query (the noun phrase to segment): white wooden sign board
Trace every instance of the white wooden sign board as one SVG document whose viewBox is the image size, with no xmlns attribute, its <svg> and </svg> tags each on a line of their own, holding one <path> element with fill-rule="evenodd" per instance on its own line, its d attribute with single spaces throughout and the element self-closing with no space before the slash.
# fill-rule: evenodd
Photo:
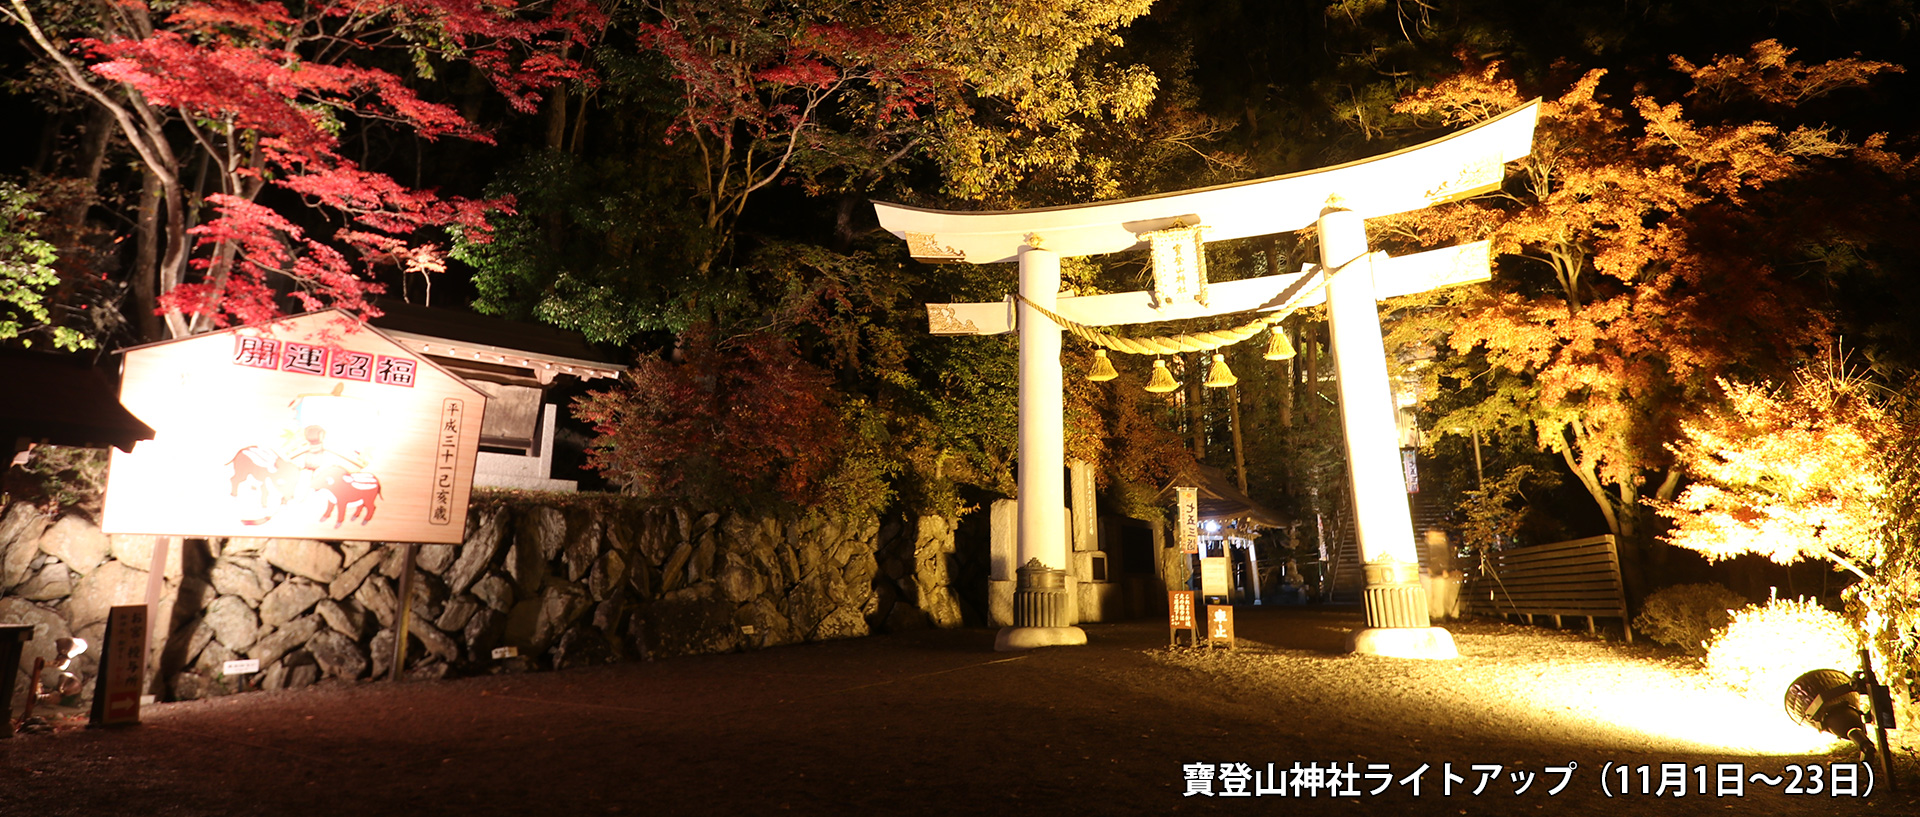
<svg viewBox="0 0 1920 817">
<path fill-rule="evenodd" d="M 354 540 L 453 544 L 462 542 L 485 401 L 484 393 L 372 328 L 349 325 L 334 311 L 295 316 L 266 326 L 236 328 L 126 350 L 121 401 L 156 432 L 154 439 L 140 442 L 132 452 L 112 451 L 102 528 L 109 533 L 128 534 Z"/>
</svg>

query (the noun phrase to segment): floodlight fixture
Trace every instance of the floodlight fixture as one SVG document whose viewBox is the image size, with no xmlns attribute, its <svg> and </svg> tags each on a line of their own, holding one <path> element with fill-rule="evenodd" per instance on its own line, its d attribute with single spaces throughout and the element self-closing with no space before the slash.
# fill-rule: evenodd
<svg viewBox="0 0 1920 817">
<path fill-rule="evenodd" d="M 1891 750 L 1886 731 L 1897 728 L 1889 687 L 1879 681 L 1873 669 L 1869 651 L 1863 648 L 1859 650 L 1860 670 L 1850 675 L 1838 669 L 1818 669 L 1802 674 L 1788 687 L 1783 700 L 1788 716 L 1798 723 L 1849 740 L 1859 747 L 1866 762 L 1874 763 L 1876 741 L 1879 747 L 1881 770 L 1891 788 L 1893 784 Z M 1876 728 L 1877 741 L 1866 731 L 1869 724 Z"/>
<path fill-rule="evenodd" d="M 1876 749 L 1867 731 L 1867 715 L 1853 678 L 1846 673 L 1836 669 L 1819 669 L 1802 674 L 1785 690 L 1784 703 L 1788 716 L 1798 723 L 1852 741 L 1870 758 Z"/>
</svg>

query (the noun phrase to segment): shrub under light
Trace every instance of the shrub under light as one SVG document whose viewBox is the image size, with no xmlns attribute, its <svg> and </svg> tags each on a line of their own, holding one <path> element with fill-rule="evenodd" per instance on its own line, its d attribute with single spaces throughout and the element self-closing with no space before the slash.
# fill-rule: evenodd
<svg viewBox="0 0 1920 817">
<path fill-rule="evenodd" d="M 1851 673 L 1858 665 L 1856 631 L 1843 616 L 1806 599 L 1774 599 L 1763 605 L 1749 606 L 1737 612 L 1727 626 L 1715 632 L 1707 644 L 1705 664 L 1709 677 L 1733 689 L 1755 696 L 1780 695 L 1801 674 L 1811 669 L 1831 668 Z"/>
</svg>

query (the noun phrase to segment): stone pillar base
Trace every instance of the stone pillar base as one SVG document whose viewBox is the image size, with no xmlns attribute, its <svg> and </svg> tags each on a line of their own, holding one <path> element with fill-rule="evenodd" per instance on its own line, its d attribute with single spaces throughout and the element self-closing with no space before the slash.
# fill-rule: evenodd
<svg viewBox="0 0 1920 817">
<path fill-rule="evenodd" d="M 1450 633 L 1442 628 L 1432 627 L 1404 628 L 1370 628 L 1357 629 L 1348 637 L 1348 649 L 1351 653 L 1401 658 L 1444 660 L 1458 658 L 1458 652 Z"/>
<path fill-rule="evenodd" d="M 990 580 L 988 584 L 988 618 L 990 626 L 1007 627 L 1013 625 L 1014 595 L 1017 582 L 1010 580 Z"/>
<path fill-rule="evenodd" d="M 1005 627 L 998 632 L 995 643 L 995 651 L 1012 651 L 1051 646 L 1070 646 L 1085 645 L 1087 641 L 1084 631 L 1075 626 L 1058 627 Z"/>
<path fill-rule="evenodd" d="M 1363 589 L 1363 601 L 1367 626 L 1377 628 L 1422 628 L 1430 626 L 1428 603 L 1424 589 L 1418 584 L 1404 585 L 1368 586 Z"/>
</svg>

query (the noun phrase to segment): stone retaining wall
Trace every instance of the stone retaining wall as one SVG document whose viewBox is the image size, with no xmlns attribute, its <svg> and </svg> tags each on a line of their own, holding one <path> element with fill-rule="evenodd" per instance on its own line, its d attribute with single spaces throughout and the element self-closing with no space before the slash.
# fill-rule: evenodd
<svg viewBox="0 0 1920 817">
<path fill-rule="evenodd" d="M 664 656 L 720 652 L 865 635 L 874 627 L 961 626 L 969 617 L 956 590 L 954 524 L 944 519 L 902 520 L 882 528 L 877 519 L 780 518 L 734 513 L 705 513 L 611 496 L 573 495 L 560 506 L 501 496 L 476 501 L 462 546 L 420 545 L 411 608 L 407 675 L 418 677 L 556 668 Z M 149 690 L 164 699 L 190 699 L 256 688 L 295 688 L 322 680 L 384 677 L 391 655 L 405 546 L 373 542 L 237 539 L 186 539 L 167 561 L 161 610 L 170 634 L 155 650 Z M 75 634 L 99 645 L 108 606 L 145 603 L 153 538 L 105 535 L 79 511 L 56 517 L 23 502 L 0 513 L 0 622 L 36 625 L 21 672 L 37 657 L 51 657 L 54 639 Z M 260 660 L 258 676 L 225 677 L 221 665 L 239 657 Z M 97 649 L 79 658 L 73 669 L 91 682 Z M 495 660 L 493 650 L 516 646 L 520 657 Z"/>
</svg>

